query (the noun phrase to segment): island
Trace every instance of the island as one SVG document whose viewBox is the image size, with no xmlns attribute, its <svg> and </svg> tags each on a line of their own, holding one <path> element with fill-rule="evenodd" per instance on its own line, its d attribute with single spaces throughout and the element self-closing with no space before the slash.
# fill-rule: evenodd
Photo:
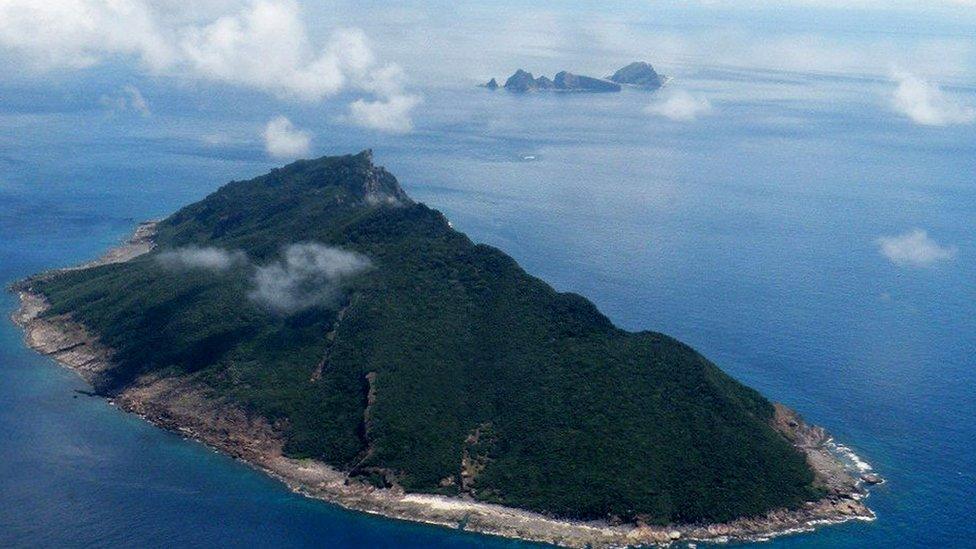
<svg viewBox="0 0 976 549">
<path fill-rule="evenodd" d="M 605 79 L 619 84 L 654 90 L 660 88 L 668 81 L 668 77 L 662 75 L 656 72 L 652 65 L 646 62 L 633 62 L 618 70 L 614 73 Z"/>
<path fill-rule="evenodd" d="M 357 154 L 298 161 L 251 180 L 232 182 L 161 221 L 141 224 L 129 242 L 86 265 L 40 273 L 12 286 L 22 302 L 14 317 L 30 346 L 76 371 L 102 396 L 160 426 L 201 441 L 277 477 L 298 492 L 361 511 L 484 533 L 575 547 L 602 547 L 761 538 L 874 515 L 864 504 L 865 487 L 832 452 L 828 433 L 733 379 L 692 348 L 662 333 L 619 329 L 585 297 L 557 290 L 523 270 L 509 255 L 457 232 L 440 212 L 410 198 L 390 172 L 374 164 L 370 150 Z"/>
<path fill-rule="evenodd" d="M 580 75 L 565 71 L 558 72 L 551 80 L 545 76 L 535 77 L 532 73 L 519 69 L 508 78 L 504 85 L 500 86 L 495 78 L 491 78 L 487 83 L 480 85 L 490 90 L 502 89 L 520 93 L 536 91 L 579 92 L 619 92 L 625 87 L 630 87 L 651 90 L 659 89 L 667 82 L 667 78 L 657 73 L 648 62 L 632 62 L 604 79 Z"/>
</svg>

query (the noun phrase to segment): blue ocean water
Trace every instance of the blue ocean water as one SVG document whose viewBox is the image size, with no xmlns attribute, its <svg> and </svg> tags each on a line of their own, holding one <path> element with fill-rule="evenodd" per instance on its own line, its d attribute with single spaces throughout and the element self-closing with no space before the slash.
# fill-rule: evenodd
<svg viewBox="0 0 976 549">
<path fill-rule="evenodd" d="M 976 537 L 976 416 L 971 398 L 976 387 L 976 127 L 922 128 L 890 113 L 884 99 L 893 84 L 871 79 L 711 69 L 684 75 L 682 87 L 711 97 L 715 113 L 692 124 L 649 118 L 641 111 L 651 98 L 645 94 L 516 96 L 466 87 L 426 89 L 415 133 L 382 137 L 344 125 L 330 106 L 291 110 L 293 121 L 316 132 L 316 153 L 333 155 L 374 147 L 376 160 L 396 174 L 409 194 L 443 211 L 459 230 L 512 254 L 525 268 L 559 288 L 584 294 L 623 328 L 661 330 L 692 344 L 732 375 L 824 426 L 889 480 L 868 498 L 879 520 L 826 527 L 815 533 L 780 538 L 761 547 L 963 546 Z M 132 546 L 520 547 L 527 544 L 356 514 L 292 494 L 278 483 L 238 463 L 76 392 L 85 386 L 74 375 L 26 349 L 13 325 L 0 322 L 0 546 Z M 268 105 L 244 92 L 228 91 L 218 99 L 193 97 L 194 117 L 180 114 L 192 90 L 168 92 L 148 118 L 110 114 L 61 88 L 39 95 L 7 85 L 0 121 L 0 282 L 6 283 L 40 270 L 81 262 L 123 238 L 139 220 L 163 216 L 229 180 L 250 177 L 274 167 L 253 137 L 266 119 Z M 953 259 L 927 267 L 896 266 L 880 254 L 877 239 L 917 228 L 958 251 Z M 976 89 L 962 87 L 954 91 L 976 103 Z M 3 295 L 0 310 L 13 310 L 14 298 Z M 98 80 L 78 84 L 96 90 Z"/>
</svg>

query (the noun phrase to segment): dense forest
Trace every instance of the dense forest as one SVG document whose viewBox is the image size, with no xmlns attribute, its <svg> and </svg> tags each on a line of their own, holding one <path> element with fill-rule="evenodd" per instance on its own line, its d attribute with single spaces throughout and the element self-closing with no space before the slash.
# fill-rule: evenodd
<svg viewBox="0 0 976 549">
<path fill-rule="evenodd" d="M 284 430 L 289 455 L 319 459 L 379 485 L 397 484 L 408 491 L 459 494 L 565 517 L 638 519 L 656 523 L 718 521 L 797 505 L 818 495 L 804 457 L 768 424 L 774 409 L 759 393 L 736 382 L 691 348 L 661 333 L 621 331 L 581 295 L 559 292 L 524 271 L 513 259 L 452 229 L 442 214 L 407 197 L 391 174 L 374 165 L 369 153 L 296 162 L 252 180 L 233 182 L 159 223 L 155 250 L 130 262 L 65 273 L 35 283 L 53 304 L 48 314 L 70 313 L 116 350 L 116 366 L 95 382 L 97 391 L 111 395 L 145 375 L 188 376 L 210 388 L 213 394 L 272 420 Z"/>
</svg>

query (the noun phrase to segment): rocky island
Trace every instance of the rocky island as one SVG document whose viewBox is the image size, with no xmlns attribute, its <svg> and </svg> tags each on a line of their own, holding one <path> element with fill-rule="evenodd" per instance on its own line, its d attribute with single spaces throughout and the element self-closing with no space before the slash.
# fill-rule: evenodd
<svg viewBox="0 0 976 549">
<path fill-rule="evenodd" d="M 27 344 L 81 374 L 99 394 L 161 426 L 189 435 L 280 478 L 295 490 L 364 512 L 573 547 L 665 544 L 678 540 L 750 539 L 809 529 L 818 524 L 874 517 L 862 501 L 866 489 L 831 452 L 827 433 L 733 379 L 691 348 L 661 333 L 622 331 L 580 295 L 559 292 L 524 271 L 512 258 L 453 229 L 441 213 L 412 200 L 368 152 L 300 161 L 251 180 L 232 182 L 162 221 L 143 224 L 129 243 L 82 267 L 45 272 L 13 285 L 22 302 L 13 319 L 25 329 Z"/>
<path fill-rule="evenodd" d="M 660 88 L 668 81 L 667 77 L 656 72 L 652 65 L 646 62 L 634 62 L 622 68 L 606 78 L 608 80 L 619 84 L 637 87 L 651 90 Z"/>
<path fill-rule="evenodd" d="M 618 70 L 613 74 L 603 79 L 587 76 L 579 75 L 566 71 L 559 72 L 551 79 L 545 76 L 534 77 L 532 73 L 519 68 L 501 87 L 494 77 L 481 87 L 493 90 L 501 88 L 514 92 L 547 91 L 570 92 L 620 92 L 624 86 L 652 90 L 658 89 L 666 83 L 667 78 L 657 73 L 648 62 L 634 62 Z"/>
</svg>

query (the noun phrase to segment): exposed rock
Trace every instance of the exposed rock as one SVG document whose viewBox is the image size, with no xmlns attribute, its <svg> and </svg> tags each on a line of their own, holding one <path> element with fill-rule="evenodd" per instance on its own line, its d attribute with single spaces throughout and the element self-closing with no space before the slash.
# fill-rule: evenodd
<svg viewBox="0 0 976 549">
<path fill-rule="evenodd" d="M 867 473 L 860 476 L 861 480 L 868 484 L 873 485 L 880 484 L 884 482 L 884 480 L 881 476 L 874 473 Z"/>
<path fill-rule="evenodd" d="M 658 74 L 650 64 L 646 62 L 633 62 L 618 70 L 612 75 L 608 77 L 608 80 L 621 84 L 650 89 L 657 89 L 663 86 L 665 79 L 662 75 Z"/>
<path fill-rule="evenodd" d="M 521 69 L 518 69 L 514 74 L 507 79 L 504 85 L 504 88 L 510 91 L 522 92 L 534 90 L 538 89 L 538 83 L 532 74 Z"/>
<path fill-rule="evenodd" d="M 541 76 L 536 79 L 536 85 L 538 89 L 543 90 L 553 89 L 556 88 L 554 82 L 545 76 Z"/>
<path fill-rule="evenodd" d="M 634 87 L 653 90 L 661 87 L 667 82 L 668 78 L 656 72 L 652 65 L 646 62 L 633 62 L 622 68 L 605 78 L 597 78 L 575 74 L 567 71 L 561 71 L 551 80 L 545 76 L 534 77 L 532 73 L 519 69 L 507 79 L 503 87 L 507 90 L 517 92 L 524 92 L 542 90 L 600 92 L 619 92 L 623 86 Z M 498 82 L 493 78 L 481 86 L 491 89 L 498 89 Z"/>
<path fill-rule="evenodd" d="M 613 92 L 620 91 L 620 85 L 606 80 L 586 76 L 576 75 L 567 71 L 560 71 L 552 80 L 545 76 L 534 77 L 532 73 L 519 69 L 507 79 L 504 88 L 514 92 L 525 92 L 543 90 L 601 92 Z"/>
<path fill-rule="evenodd" d="M 555 75 L 554 82 L 556 89 L 570 91 L 614 92 L 620 91 L 621 87 L 619 84 L 596 78 L 574 74 L 567 71 L 561 71 Z"/>
<path fill-rule="evenodd" d="M 822 427 L 808 425 L 796 412 L 777 402 L 772 426 L 782 434 L 806 455 L 807 462 L 816 475 L 815 484 L 825 489 L 830 495 L 848 497 L 854 494 L 860 495 L 862 491 L 858 486 L 857 481 L 827 447 L 830 437 Z"/>
</svg>

